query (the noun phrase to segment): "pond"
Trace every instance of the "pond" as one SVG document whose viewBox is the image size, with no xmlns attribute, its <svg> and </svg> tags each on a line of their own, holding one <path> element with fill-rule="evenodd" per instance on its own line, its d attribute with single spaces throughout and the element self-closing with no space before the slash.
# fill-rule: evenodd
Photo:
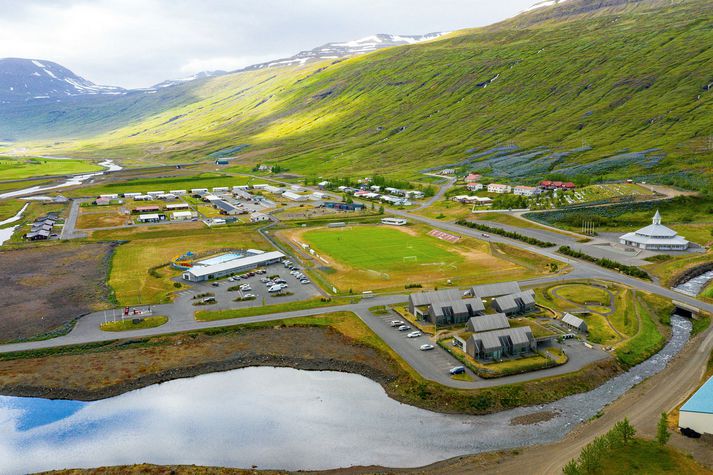
<svg viewBox="0 0 713 475">
<path fill-rule="evenodd" d="M 96 402 L 54 401 L 30 398 L 0 397 L 0 474 L 15 474 L 54 469 L 139 463 L 208 465 L 286 469 L 321 469 L 372 464 L 401 467 L 419 466 L 459 455 L 551 442 L 561 438 L 578 423 L 589 418 L 640 381 L 662 370 L 687 341 L 691 326 L 689 322 L 674 315 L 672 338 L 660 353 L 587 394 L 571 396 L 551 404 L 512 410 L 485 416 L 444 415 L 405 405 L 389 398 L 379 384 L 359 375 L 334 372 L 313 372 L 284 368 L 258 367 L 210 374 L 162 383 Z M 558 414 L 548 421 L 529 425 L 511 425 L 511 418 L 548 410 Z"/>
</svg>

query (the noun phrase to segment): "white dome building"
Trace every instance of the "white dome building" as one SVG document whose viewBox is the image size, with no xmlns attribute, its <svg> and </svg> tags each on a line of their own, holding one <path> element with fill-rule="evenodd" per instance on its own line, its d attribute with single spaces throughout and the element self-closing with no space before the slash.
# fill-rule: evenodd
<svg viewBox="0 0 713 475">
<path fill-rule="evenodd" d="M 661 251 L 680 250 L 686 250 L 689 245 L 689 241 L 679 235 L 673 230 L 661 224 L 661 216 L 658 209 L 652 220 L 652 224 L 632 233 L 628 233 L 620 237 L 621 244 L 647 250 Z"/>
</svg>

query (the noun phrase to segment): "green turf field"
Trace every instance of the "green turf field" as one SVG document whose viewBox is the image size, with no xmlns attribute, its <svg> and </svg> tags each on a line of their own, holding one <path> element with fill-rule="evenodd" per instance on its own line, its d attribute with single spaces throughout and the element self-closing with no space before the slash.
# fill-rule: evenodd
<svg viewBox="0 0 713 475">
<path fill-rule="evenodd" d="M 420 235 L 414 236 L 393 228 L 369 226 L 338 229 L 323 229 L 305 232 L 304 238 L 317 252 L 326 254 L 353 268 L 366 269 L 388 272 L 412 265 L 422 265 L 428 263 L 447 263 L 458 264 L 464 260 L 462 256 L 444 249 L 436 245 L 434 238 Z"/>
</svg>

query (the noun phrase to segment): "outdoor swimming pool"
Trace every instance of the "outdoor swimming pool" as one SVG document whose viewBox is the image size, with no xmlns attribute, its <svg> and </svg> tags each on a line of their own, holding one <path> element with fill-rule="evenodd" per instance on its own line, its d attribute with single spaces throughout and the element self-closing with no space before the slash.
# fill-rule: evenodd
<svg viewBox="0 0 713 475">
<path fill-rule="evenodd" d="M 196 262 L 196 265 L 206 266 L 210 266 L 220 264 L 237 259 L 243 257 L 243 254 L 232 252 L 230 253 L 222 254 L 214 257 Z"/>
</svg>

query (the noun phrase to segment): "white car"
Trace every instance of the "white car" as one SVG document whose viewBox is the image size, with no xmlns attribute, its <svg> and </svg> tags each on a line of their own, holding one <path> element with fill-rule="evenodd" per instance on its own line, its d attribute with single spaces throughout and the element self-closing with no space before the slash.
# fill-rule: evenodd
<svg viewBox="0 0 713 475">
<path fill-rule="evenodd" d="M 250 285 L 241 285 L 240 288 L 241 291 L 251 291 L 252 289 Z"/>
<path fill-rule="evenodd" d="M 268 292 L 272 293 L 279 292 L 282 290 L 282 286 L 280 285 L 274 285 L 268 288 Z"/>
<path fill-rule="evenodd" d="M 407 335 L 408 338 L 416 338 L 422 336 L 422 333 L 419 331 L 415 331 L 408 334 Z"/>
<path fill-rule="evenodd" d="M 411 327 L 407 325 L 402 325 L 398 327 L 399 332 L 400 331 L 406 331 L 411 330 Z"/>
<path fill-rule="evenodd" d="M 404 322 L 400 320 L 393 320 L 390 322 L 390 326 L 393 327 L 398 327 L 405 324 L 404 323 Z"/>
<path fill-rule="evenodd" d="M 248 293 L 243 295 L 243 299 L 247 299 L 256 298 L 257 296 L 256 294 Z"/>
<path fill-rule="evenodd" d="M 435 348 L 434 345 L 428 344 L 424 344 L 419 347 L 419 349 L 422 351 L 427 351 L 432 350 Z"/>
</svg>

